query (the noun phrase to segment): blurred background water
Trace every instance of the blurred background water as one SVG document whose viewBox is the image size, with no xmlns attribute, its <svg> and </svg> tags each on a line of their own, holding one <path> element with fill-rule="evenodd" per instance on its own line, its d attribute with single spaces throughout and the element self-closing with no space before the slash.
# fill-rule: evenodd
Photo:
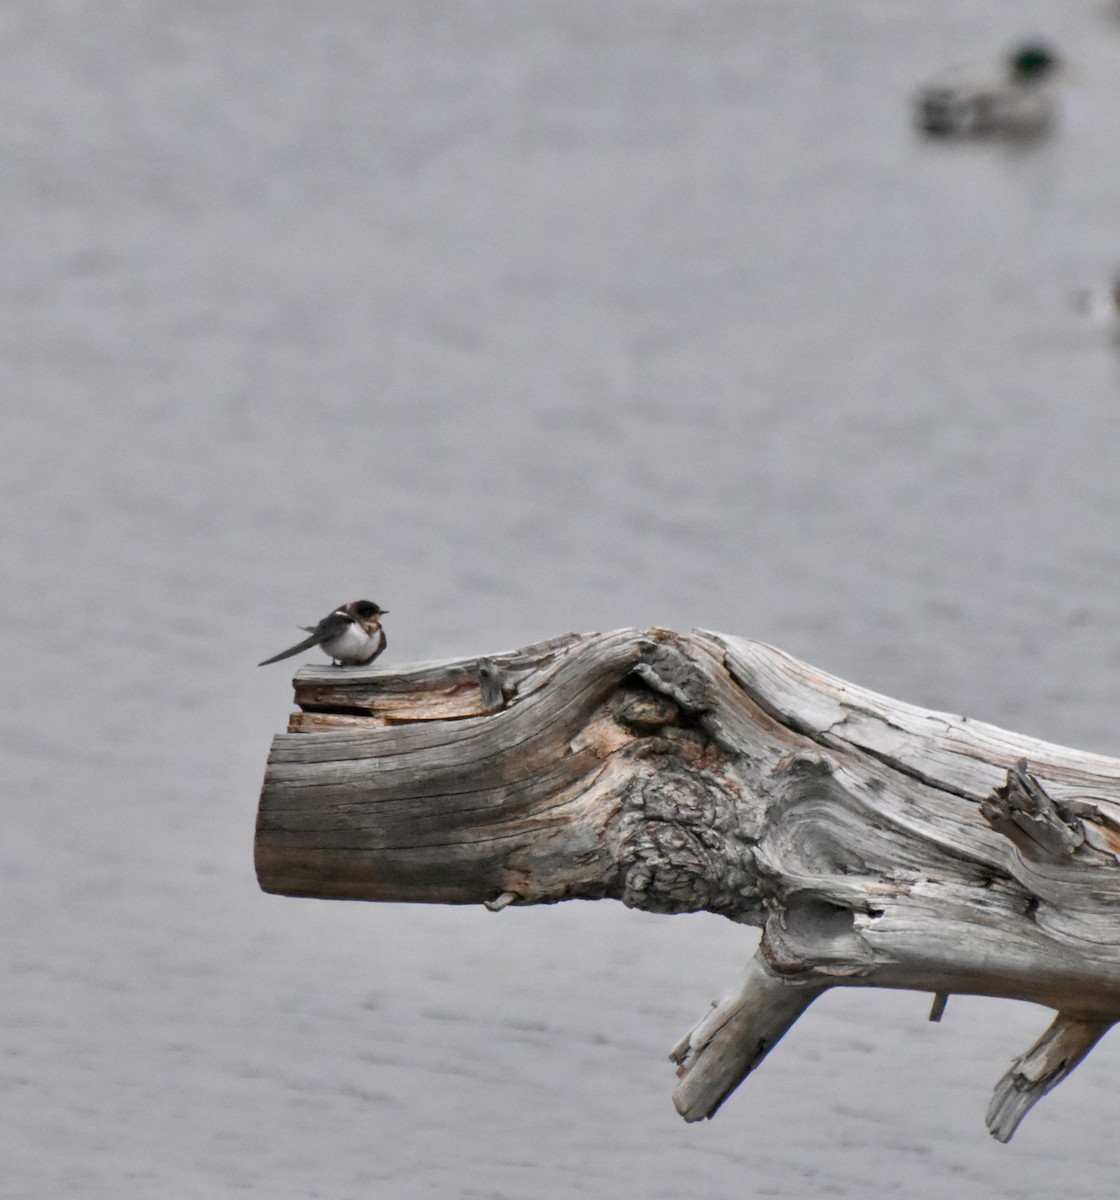
<svg viewBox="0 0 1120 1200">
<path fill-rule="evenodd" d="M 1120 1050 L 1109 1040 L 1000 1148 L 982 1127 L 991 1085 L 1050 1019 L 1028 1005 L 954 998 L 941 1026 L 927 1025 L 928 996 L 853 992 L 826 996 L 710 1124 L 686 1127 L 672 1110 L 668 1050 L 752 953 L 752 933 L 710 916 L 654 918 L 605 903 L 508 912 L 286 900 L 258 893 L 250 862 L 254 811 L 268 745 L 290 710 L 289 672 L 253 665 L 339 602 L 367 594 L 389 609 L 390 662 L 497 651 L 575 629 L 702 626 L 763 639 L 863 685 L 1086 749 L 1119 752 L 1120 357 L 1069 301 L 1120 264 L 1120 20 L 1099 0 L 842 0 L 564 0 L 285 3 L 40 0 L 0 12 L 0 121 L 3 620 L 3 980 L 0 996 L 0 1193 L 6 1197 L 549 1198 L 566 1195 L 1027 1197 L 1115 1195 Z M 995 57 L 1025 34 L 1051 38 L 1070 63 L 1056 135 L 1031 147 L 924 144 L 908 127 L 912 87 L 951 63 Z"/>
</svg>

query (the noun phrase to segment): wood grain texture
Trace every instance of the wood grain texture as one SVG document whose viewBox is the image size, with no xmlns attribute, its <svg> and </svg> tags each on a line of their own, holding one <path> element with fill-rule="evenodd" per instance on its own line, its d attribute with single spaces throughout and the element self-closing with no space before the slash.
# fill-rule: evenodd
<svg viewBox="0 0 1120 1200">
<path fill-rule="evenodd" d="M 298 713 L 273 743 L 260 803 L 256 841 L 257 876 L 266 892 L 331 898 L 488 904 L 492 908 L 576 898 L 611 898 L 655 912 L 712 911 L 763 930 L 746 982 L 731 990 L 673 1052 L 683 1076 L 675 1100 L 686 1120 L 710 1116 L 819 993 L 833 986 L 874 986 L 1013 997 L 1058 1009 L 1061 1035 L 1045 1045 L 1082 1047 L 1079 1056 L 1034 1048 L 1022 1061 L 1046 1060 L 1043 1085 L 1005 1077 L 991 1124 L 994 1136 L 1007 1138 L 1029 1107 L 1071 1069 L 1120 1012 L 1120 761 L 1022 737 L 988 724 L 899 702 L 823 673 L 767 645 L 714 633 L 624 630 L 604 635 L 568 635 L 509 654 L 390 670 L 306 668 L 295 678 Z"/>
</svg>

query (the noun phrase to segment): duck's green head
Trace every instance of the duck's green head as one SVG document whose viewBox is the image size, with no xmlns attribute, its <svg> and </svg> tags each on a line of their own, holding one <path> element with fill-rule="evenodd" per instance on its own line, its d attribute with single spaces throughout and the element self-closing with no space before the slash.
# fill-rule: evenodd
<svg viewBox="0 0 1120 1200">
<path fill-rule="evenodd" d="M 1009 64 L 1012 77 L 1018 82 L 1035 82 L 1044 78 L 1055 70 L 1059 64 L 1059 60 L 1055 52 L 1042 42 L 1030 42 L 1020 46 L 1010 55 Z"/>
</svg>

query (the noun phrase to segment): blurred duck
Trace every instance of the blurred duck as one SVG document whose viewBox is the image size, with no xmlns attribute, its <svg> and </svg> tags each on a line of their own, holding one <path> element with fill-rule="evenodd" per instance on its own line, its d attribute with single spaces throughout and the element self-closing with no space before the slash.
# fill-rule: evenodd
<svg viewBox="0 0 1120 1200">
<path fill-rule="evenodd" d="M 1087 313 L 1096 324 L 1114 337 L 1120 339 L 1120 274 L 1116 274 L 1109 286 L 1092 289 L 1087 289 L 1077 294 L 1075 300 L 1078 308 Z"/>
<path fill-rule="evenodd" d="M 1022 44 L 1007 57 L 1001 78 L 975 80 L 954 72 L 920 88 L 915 100 L 915 123 L 924 134 L 937 137 L 1027 137 L 1041 135 L 1051 125 L 1054 115 L 1054 99 L 1046 83 L 1059 67 L 1059 60 L 1055 52 L 1040 41 Z"/>
</svg>

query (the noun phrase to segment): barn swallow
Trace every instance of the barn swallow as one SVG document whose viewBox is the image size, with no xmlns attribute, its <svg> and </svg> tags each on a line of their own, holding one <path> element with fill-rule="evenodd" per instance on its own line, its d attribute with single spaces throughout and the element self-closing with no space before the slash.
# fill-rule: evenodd
<svg viewBox="0 0 1120 1200">
<path fill-rule="evenodd" d="M 387 647 L 387 640 L 379 619 L 387 613 L 376 604 L 367 600 L 358 600 L 341 606 L 325 617 L 315 627 L 301 627 L 311 635 L 292 647 L 265 660 L 257 665 L 267 665 L 295 655 L 318 645 L 333 661 L 336 666 L 368 665 Z"/>
</svg>

